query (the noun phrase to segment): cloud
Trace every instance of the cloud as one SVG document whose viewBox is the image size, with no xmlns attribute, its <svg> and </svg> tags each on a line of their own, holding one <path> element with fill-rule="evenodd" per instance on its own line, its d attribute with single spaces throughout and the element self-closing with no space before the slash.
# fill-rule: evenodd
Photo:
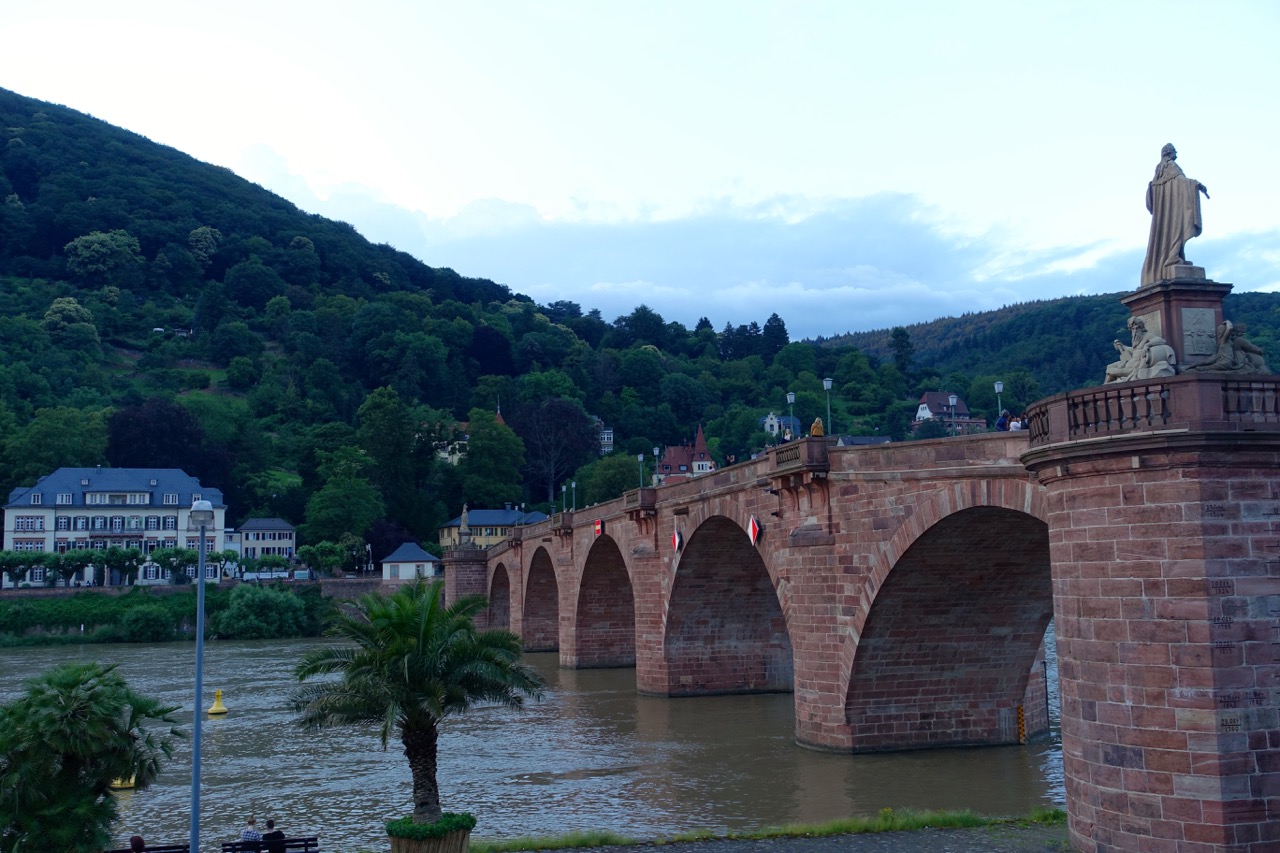
<svg viewBox="0 0 1280 853">
<path fill-rule="evenodd" d="M 301 207 L 350 223 L 369 239 L 394 245 L 431 265 L 497 281 L 544 304 L 568 299 L 611 320 L 645 303 L 665 318 L 691 327 L 704 315 L 717 327 L 763 321 L 775 312 L 785 321 L 793 340 L 923 322 L 1032 300 L 1130 290 L 1136 287 L 1146 236 L 1046 248 L 1023 248 L 1008 234 L 993 230 L 968 236 L 944 225 L 946 218 L 911 194 L 885 193 L 850 200 L 783 196 L 748 205 L 710 199 L 696 215 L 670 219 L 599 221 L 547 220 L 530 206 L 493 199 L 472 203 L 454 217 L 439 220 L 380 201 L 361 186 L 342 187 L 321 200 L 298 179 L 284 180 L 282 163 L 262 155 L 257 162 L 271 184 L 288 187 L 290 198 Z M 1193 241 L 1187 253 L 1216 279 L 1235 282 L 1237 290 L 1280 290 L 1280 233 L 1254 232 Z"/>
</svg>

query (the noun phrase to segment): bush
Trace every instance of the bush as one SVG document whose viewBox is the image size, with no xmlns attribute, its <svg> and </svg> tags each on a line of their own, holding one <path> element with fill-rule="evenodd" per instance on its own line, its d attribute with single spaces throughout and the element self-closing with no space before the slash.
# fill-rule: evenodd
<svg viewBox="0 0 1280 853">
<path fill-rule="evenodd" d="M 211 622 L 212 632 L 225 639 L 272 639 L 302 635 L 308 622 L 306 606 L 300 598 L 286 591 L 243 583 L 232 591 L 229 605 Z"/>
<path fill-rule="evenodd" d="M 458 830 L 473 830 L 477 822 L 475 816 L 469 813 L 454 813 L 444 812 L 439 821 L 429 824 L 414 823 L 412 815 L 387 822 L 385 826 L 388 835 L 401 838 L 418 839 L 439 838 Z"/>
<path fill-rule="evenodd" d="M 159 604 L 145 604 L 128 609 L 120 623 L 119 640 L 125 642 L 163 642 L 175 639 L 175 621 L 171 613 Z"/>
</svg>

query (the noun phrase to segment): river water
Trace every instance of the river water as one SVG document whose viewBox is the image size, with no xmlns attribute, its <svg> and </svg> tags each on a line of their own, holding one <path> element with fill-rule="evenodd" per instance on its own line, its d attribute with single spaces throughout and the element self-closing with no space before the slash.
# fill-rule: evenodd
<svg viewBox="0 0 1280 853">
<path fill-rule="evenodd" d="M 971 809 L 984 814 L 1018 814 L 1064 803 L 1061 748 L 1056 736 L 1056 668 L 1050 643 L 1051 704 L 1056 737 L 1032 745 L 841 756 L 795 745 L 793 698 L 785 694 L 667 699 L 636 694 L 633 669 L 560 670 L 555 653 L 527 657 L 549 682 L 545 698 L 521 711 L 482 709 L 449 722 L 441 742 L 439 776 L 445 810 L 474 812 L 480 820 L 474 836 L 495 839 L 601 829 L 646 839 L 696 829 L 724 831 L 873 814 L 883 808 Z M 385 753 L 372 730 L 337 729 L 308 732 L 298 729 L 284 703 L 295 684 L 290 674 L 301 653 L 322 641 L 206 643 L 204 708 L 221 687 L 229 715 L 205 719 L 201 798 L 201 848 L 216 851 L 218 841 L 235 840 L 246 816 L 272 817 L 288 835 L 317 835 L 326 851 L 386 850 L 383 821 L 411 812 L 409 768 L 394 740 Z M 0 649 L 0 699 L 11 700 L 25 678 L 67 660 L 114 662 L 133 688 L 187 709 L 178 716 L 189 732 L 195 645 L 159 644 Z M 181 842 L 189 837 L 191 754 L 187 739 L 152 789 L 122 792 L 116 836 L 123 844 L 135 832 L 154 842 Z"/>
</svg>

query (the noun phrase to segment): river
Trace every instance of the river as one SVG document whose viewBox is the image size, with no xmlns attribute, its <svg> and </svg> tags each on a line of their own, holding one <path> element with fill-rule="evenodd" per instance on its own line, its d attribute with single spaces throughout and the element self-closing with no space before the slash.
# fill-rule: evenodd
<svg viewBox="0 0 1280 853">
<path fill-rule="evenodd" d="M 1030 745 L 848 756 L 814 751 L 795 745 L 793 698 L 786 694 L 667 699 L 636 694 L 633 669 L 561 670 L 553 653 L 527 657 L 549 682 L 546 697 L 522 710 L 484 709 L 450 721 L 442 738 L 439 777 L 444 808 L 477 814 L 476 837 L 501 838 L 604 829 L 635 837 L 656 837 L 696 829 L 723 831 L 873 814 L 883 808 L 972 809 L 983 814 L 1018 814 L 1064 803 L 1061 748 L 1056 736 L 1056 668 L 1050 643 L 1051 702 L 1056 737 Z M 221 687 L 229 715 L 205 719 L 202 770 L 201 849 L 217 851 L 217 841 L 236 839 L 245 817 L 273 818 L 288 835 L 318 835 L 325 851 L 386 850 L 383 821 L 411 812 L 409 769 L 394 740 L 385 753 L 372 730 L 336 729 L 309 732 L 298 729 L 285 705 L 298 657 L 319 641 L 206 643 L 204 708 Z M 11 700 L 25 678 L 67 660 L 114 662 L 133 688 L 188 709 L 178 717 L 189 731 L 194 644 L 52 646 L 0 650 L 0 699 Z M 182 842 L 189 836 L 191 757 L 189 740 L 184 742 L 156 785 L 145 791 L 122 791 L 116 837 L 123 843 L 135 832 L 154 842 Z"/>
</svg>

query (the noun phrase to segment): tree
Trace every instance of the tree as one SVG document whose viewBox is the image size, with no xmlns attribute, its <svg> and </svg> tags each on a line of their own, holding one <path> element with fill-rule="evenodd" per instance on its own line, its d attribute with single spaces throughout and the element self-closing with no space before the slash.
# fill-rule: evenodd
<svg viewBox="0 0 1280 853">
<path fill-rule="evenodd" d="M 521 493 L 520 471 L 525 458 L 525 444 L 518 435 L 504 423 L 500 423 L 492 412 L 473 408 L 469 414 L 469 433 L 466 455 L 460 465 L 462 477 L 462 495 L 465 502 L 475 507 L 501 507 L 505 501 L 518 501 Z"/>
<path fill-rule="evenodd" d="M 394 733 L 399 737 L 410 766 L 413 788 L 413 823 L 434 823 L 442 818 L 437 775 L 439 727 L 449 717 L 466 712 L 480 702 L 520 708 L 525 697 L 539 698 L 543 685 L 539 675 L 520 661 L 521 640 L 506 630 L 478 631 L 472 619 L 488 605 L 482 596 L 465 597 L 448 606 L 443 603 L 443 581 L 427 584 L 420 580 L 388 597 L 378 593 L 367 594 L 347 613 L 341 614 L 330 633 L 355 645 L 317 649 L 307 654 L 294 671 L 300 682 L 316 676 L 337 675 L 341 678 L 301 686 L 290 702 L 304 726 L 361 725 L 376 724 L 384 751 Z"/>
<path fill-rule="evenodd" d="M 546 486 L 546 500 L 554 503 L 557 484 L 580 466 L 597 455 L 599 447 L 599 433 L 593 422 L 576 402 L 560 398 L 551 398 L 524 410 L 514 427 L 524 442 L 527 455 L 527 469 L 533 482 Z"/>
<path fill-rule="evenodd" d="M 151 551 L 150 560 L 170 572 L 170 579 L 173 584 L 190 583 L 189 571 L 198 569 L 199 555 L 198 550 L 183 548 L 161 548 Z"/>
<path fill-rule="evenodd" d="M 31 482 L 61 467 L 86 467 L 101 463 L 108 440 L 108 411 L 97 411 L 58 406 L 38 410 L 30 424 L 16 434 L 9 437 L 5 453 L 11 466 L 10 475 L 18 482 Z"/>
<path fill-rule="evenodd" d="M 361 537 L 373 522 L 385 514 L 385 505 L 376 488 L 366 479 L 356 476 L 345 477 L 339 476 L 330 479 L 308 500 L 305 514 L 306 520 L 300 531 L 301 538 L 308 541 L 337 540 L 345 532 Z"/>
<path fill-rule="evenodd" d="M 172 757 L 175 740 L 183 736 L 172 715 L 177 709 L 132 691 L 112 664 L 68 663 L 28 682 L 19 698 L 0 707 L 0 850 L 5 852 L 39 850 L 96 853 L 109 846 L 112 826 L 118 816 L 112 781 L 132 777 L 137 788 L 146 788 L 155 781 L 165 760 Z"/>
<path fill-rule="evenodd" d="M 124 287 L 130 286 L 137 280 L 145 262 L 137 239 L 123 229 L 107 232 L 95 231 L 71 241 L 64 248 L 67 267 L 70 272 L 86 281 L 96 284 L 114 284 Z"/>
<path fill-rule="evenodd" d="M 894 363 L 900 372 L 904 375 L 908 374 L 914 357 L 914 346 L 908 332 L 904 327 L 898 326 L 891 330 L 889 346 L 893 354 Z"/>
<path fill-rule="evenodd" d="M 298 556 L 308 567 L 324 575 L 331 575 L 346 560 L 346 555 L 341 547 L 337 543 L 330 541 L 324 541 L 311 545 L 298 547 Z"/>
</svg>

